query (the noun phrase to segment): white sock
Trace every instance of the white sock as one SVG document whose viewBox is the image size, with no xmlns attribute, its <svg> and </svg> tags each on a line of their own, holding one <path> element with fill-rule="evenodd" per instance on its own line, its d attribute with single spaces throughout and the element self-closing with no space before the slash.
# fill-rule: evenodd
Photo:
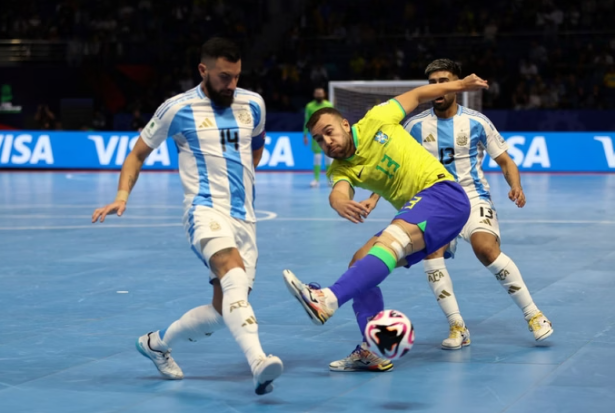
<svg viewBox="0 0 615 413">
<path fill-rule="evenodd" d="M 424 271 L 427 277 L 428 282 L 437 300 L 438 304 L 447 318 L 450 325 L 457 324 L 465 325 L 460 313 L 457 301 L 454 293 L 452 281 L 446 268 L 444 258 L 438 258 L 423 261 L 424 267 Z"/>
<path fill-rule="evenodd" d="M 333 292 L 328 288 L 325 288 L 321 290 L 325 295 L 325 302 L 327 306 L 328 307 L 336 311 L 339 307 L 337 298 Z"/>
<path fill-rule="evenodd" d="M 511 297 L 515 303 L 523 312 L 525 319 L 528 320 L 539 311 L 537 307 L 534 303 L 519 270 L 513 261 L 502 252 L 491 265 L 486 268 L 497 277 L 496 278 Z"/>
<path fill-rule="evenodd" d="M 192 309 L 186 313 L 178 320 L 174 322 L 165 330 L 159 332 L 161 338 L 167 346 L 172 346 L 176 340 L 186 340 L 194 342 L 219 330 L 225 327 L 223 318 L 214 308 L 211 304 L 197 307 Z"/>
<path fill-rule="evenodd" d="M 244 353 L 253 372 L 256 365 L 261 359 L 267 357 L 263 351 L 259 340 L 258 331 L 258 325 L 252 308 L 248 300 L 249 285 L 247 275 L 243 269 L 239 268 L 234 268 L 225 274 L 220 281 L 223 293 L 223 317 L 226 325 Z"/>
<path fill-rule="evenodd" d="M 314 156 L 313 160 L 314 166 L 321 166 L 322 162 L 322 154 L 314 154 Z"/>
</svg>

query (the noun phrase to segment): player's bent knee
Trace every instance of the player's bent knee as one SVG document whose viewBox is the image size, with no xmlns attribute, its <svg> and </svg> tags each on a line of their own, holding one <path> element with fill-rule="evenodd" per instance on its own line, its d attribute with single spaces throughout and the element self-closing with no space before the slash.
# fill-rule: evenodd
<svg viewBox="0 0 615 413">
<path fill-rule="evenodd" d="M 483 265 L 487 266 L 494 262 L 501 253 L 499 246 L 496 244 L 488 244 L 486 245 L 481 245 L 473 246 L 473 249 L 476 256 Z"/>
<path fill-rule="evenodd" d="M 389 250 L 396 259 L 398 261 L 413 253 L 414 251 L 412 238 L 405 228 L 395 224 L 391 224 L 385 229 L 377 240 L 375 246 Z"/>
<path fill-rule="evenodd" d="M 426 256 L 425 260 L 429 260 L 441 258 L 444 258 L 446 250 L 447 250 L 448 246 L 447 244 L 446 246 L 445 246 L 431 254 Z"/>
<path fill-rule="evenodd" d="M 214 238 L 201 240 L 200 244 L 203 257 L 208 264 L 212 272 L 219 278 L 232 269 L 239 267 L 244 269 L 244 265 L 236 245 L 235 240 L 231 237 L 221 237 L 219 238 Z"/>
</svg>

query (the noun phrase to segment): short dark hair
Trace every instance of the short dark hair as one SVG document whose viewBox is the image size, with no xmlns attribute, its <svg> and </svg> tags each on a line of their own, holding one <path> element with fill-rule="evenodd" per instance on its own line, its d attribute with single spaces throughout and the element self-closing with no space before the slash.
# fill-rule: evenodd
<svg viewBox="0 0 615 413">
<path fill-rule="evenodd" d="M 344 119 L 340 111 L 332 107 L 326 107 L 320 109 L 313 113 L 309 119 L 306 124 L 306 129 L 311 130 L 319 120 L 322 115 L 326 114 L 330 114 L 335 116 L 341 119 Z"/>
<path fill-rule="evenodd" d="M 204 43 L 201 48 L 201 61 L 208 59 L 216 59 L 222 57 L 234 63 L 241 59 L 241 53 L 239 47 L 232 41 L 228 39 L 219 37 L 214 37 Z"/>
<path fill-rule="evenodd" d="M 456 62 L 450 59 L 436 59 L 427 66 L 425 70 L 425 74 L 428 78 L 431 73 L 438 71 L 447 71 L 451 73 L 459 78 L 461 77 L 461 66 Z"/>
</svg>

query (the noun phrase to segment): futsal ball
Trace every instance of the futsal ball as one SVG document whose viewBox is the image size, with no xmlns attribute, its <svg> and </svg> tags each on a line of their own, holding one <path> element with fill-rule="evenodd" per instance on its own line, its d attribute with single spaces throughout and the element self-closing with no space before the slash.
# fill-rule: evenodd
<svg viewBox="0 0 615 413">
<path fill-rule="evenodd" d="M 381 357 L 391 360 L 396 360 L 402 357 L 413 347 L 414 341 L 414 328 L 409 318 L 399 311 L 393 310 L 384 310 L 379 313 L 371 320 L 367 324 L 365 330 L 365 336 L 369 349 Z"/>
</svg>

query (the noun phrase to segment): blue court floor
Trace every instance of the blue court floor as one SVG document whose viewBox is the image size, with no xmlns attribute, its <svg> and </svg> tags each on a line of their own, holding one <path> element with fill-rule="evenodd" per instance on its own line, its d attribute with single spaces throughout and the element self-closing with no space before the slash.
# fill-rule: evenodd
<svg viewBox="0 0 615 413">
<path fill-rule="evenodd" d="M 166 326 L 191 308 L 209 302 L 211 294 L 206 270 L 189 249 L 181 224 L 181 187 L 177 174 L 142 173 L 124 217 L 110 217 L 102 226 L 89 223 L 93 209 L 114 199 L 117 173 L 20 173 L 0 172 L 0 413 L 30 412 L 385 412 L 389 411 L 547 413 L 582 412 L 615 413 L 615 175 L 523 175 L 528 205 L 519 210 L 506 198 L 507 186 L 499 174 L 489 175 L 503 235 L 503 251 L 517 262 L 536 302 L 554 324 L 555 332 L 549 340 L 536 345 L 520 312 L 492 275 L 475 259 L 468 245 L 461 243 L 456 259 L 448 262 L 462 313 L 472 333 L 472 346 L 448 353 L 439 347 L 449 328 L 430 291 L 421 265 L 409 270 L 397 270 L 382 285 L 388 308 L 404 311 L 416 325 L 416 346 L 390 373 L 331 373 L 327 363 L 347 355 L 360 339 L 350 305 L 344 306 L 326 326 L 315 327 L 282 284 L 282 269 L 292 268 L 300 278 L 326 285 L 342 274 L 352 253 L 369 237 L 387 224 L 394 210 L 383 202 L 362 226 L 340 220 L 327 204 L 328 187 L 309 189 L 310 174 L 258 174 L 257 199 L 260 260 L 252 303 L 258 318 L 264 351 L 280 356 L 286 369 L 270 396 L 255 396 L 247 363 L 228 332 L 221 331 L 202 341 L 175 345 L 173 355 L 187 377 L 182 381 L 162 381 L 150 361 L 138 354 L 133 345 L 137 336 Z"/>
</svg>

